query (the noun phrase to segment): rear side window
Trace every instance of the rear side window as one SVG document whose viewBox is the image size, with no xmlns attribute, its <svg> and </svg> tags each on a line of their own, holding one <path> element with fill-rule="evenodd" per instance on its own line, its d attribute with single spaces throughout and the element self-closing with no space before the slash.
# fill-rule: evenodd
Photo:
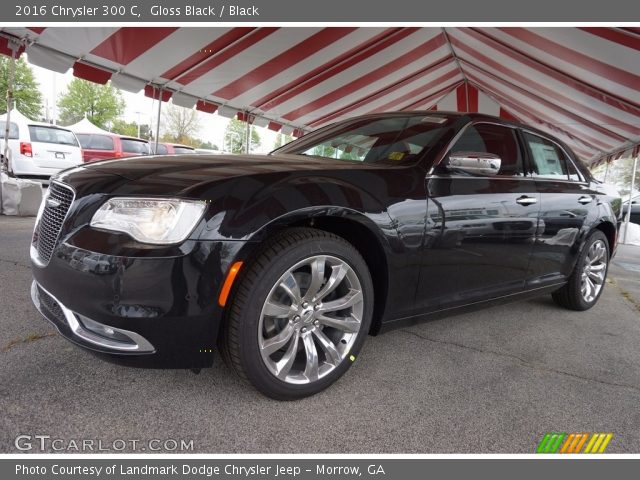
<svg viewBox="0 0 640 480">
<path fill-rule="evenodd" d="M 194 148 L 176 146 L 174 147 L 175 153 L 194 153 Z"/>
<path fill-rule="evenodd" d="M 77 137 L 80 144 L 83 149 L 89 149 L 91 144 L 91 135 L 89 134 L 76 134 L 76 138 Z"/>
<path fill-rule="evenodd" d="M 18 139 L 19 137 L 19 129 L 16 123 L 10 122 L 9 129 L 9 139 Z M 0 121 L 0 138 L 4 138 L 6 126 L 6 121 Z"/>
<path fill-rule="evenodd" d="M 91 142 L 91 149 L 112 151 L 115 150 L 113 138 L 109 136 L 105 135 L 101 135 L 95 134 L 97 135 L 92 135 Z"/>
<path fill-rule="evenodd" d="M 156 149 L 156 153 L 159 154 L 166 154 L 168 153 L 168 149 L 166 145 L 162 144 L 158 144 Z"/>
<path fill-rule="evenodd" d="M 121 140 L 122 146 L 122 152 L 141 154 L 149 154 L 150 152 L 149 147 L 147 142 L 138 140 L 122 138 Z"/>
<path fill-rule="evenodd" d="M 82 148 L 85 149 L 95 150 L 114 151 L 115 149 L 114 142 L 112 137 L 106 135 L 94 134 L 76 134 Z"/>
<path fill-rule="evenodd" d="M 568 160 L 564 151 L 558 145 L 551 141 L 528 132 L 524 132 L 525 141 L 530 151 L 532 163 L 531 168 L 533 177 L 560 180 L 569 180 L 568 164 L 572 164 Z M 572 179 L 579 180 L 578 172 L 572 166 L 573 170 Z"/>
<path fill-rule="evenodd" d="M 34 125 L 29 125 L 30 138 L 32 142 L 39 142 L 75 146 L 79 146 L 75 135 L 70 131 L 53 127 Z"/>
<path fill-rule="evenodd" d="M 570 180 L 575 181 L 583 181 L 583 179 L 577 168 L 574 164 L 570 159 L 567 159 L 567 165 L 569 177 Z"/>
<path fill-rule="evenodd" d="M 501 163 L 497 175 L 500 176 L 524 176 L 523 159 L 515 130 L 511 128 L 498 125 L 479 123 L 468 127 L 457 141 L 451 149 L 450 154 L 458 154 L 467 155 L 475 153 L 489 153 L 500 157 Z"/>
</svg>

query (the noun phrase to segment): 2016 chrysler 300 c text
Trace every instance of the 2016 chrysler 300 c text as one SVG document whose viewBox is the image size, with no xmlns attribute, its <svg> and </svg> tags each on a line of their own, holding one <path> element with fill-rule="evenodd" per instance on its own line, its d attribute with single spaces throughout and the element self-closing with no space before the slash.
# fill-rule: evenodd
<svg viewBox="0 0 640 480">
<path fill-rule="evenodd" d="M 565 144 L 535 129 L 484 115 L 431 112 L 407 112 L 360 116 L 319 129 L 265 156 L 182 155 L 138 157 L 97 162 L 64 171 L 54 178 L 38 215 L 31 247 L 33 271 L 32 299 L 39 310 L 67 339 L 109 360 L 136 366 L 198 369 L 211 365 L 218 350 L 237 374 L 265 394 L 278 399 L 294 399 L 314 394 L 334 383 L 349 368 L 369 334 L 490 303 L 550 294 L 560 306 L 576 310 L 592 308 L 603 291 L 610 257 L 615 251 L 620 201 L 595 179 Z"/>
</svg>

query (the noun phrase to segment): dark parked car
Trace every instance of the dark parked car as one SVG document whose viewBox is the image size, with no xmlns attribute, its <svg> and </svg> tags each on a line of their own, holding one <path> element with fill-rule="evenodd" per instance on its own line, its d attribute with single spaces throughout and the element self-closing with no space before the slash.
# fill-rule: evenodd
<svg viewBox="0 0 640 480">
<path fill-rule="evenodd" d="M 620 201 L 592 177 L 565 144 L 535 129 L 488 116 L 436 112 L 373 114 L 340 122 L 311 133 L 265 156 L 186 155 L 132 158 L 97 162 L 64 171 L 55 178 L 37 220 L 31 250 L 34 278 L 31 297 L 40 311 L 69 340 L 108 359 L 132 366 L 200 368 L 211 365 L 217 346 L 233 370 L 264 393 L 277 399 L 292 399 L 314 394 L 336 381 L 356 359 L 367 335 L 489 304 L 550 294 L 560 306 L 583 311 L 595 305 L 604 288 L 609 260 L 615 250 Z"/>
<path fill-rule="evenodd" d="M 640 224 L 640 196 L 638 196 L 631 198 L 630 223 Z M 626 220 L 627 213 L 629 210 L 628 204 L 628 200 L 623 202 L 622 206 L 623 214 L 623 219 Z"/>
<path fill-rule="evenodd" d="M 194 147 L 189 146 L 180 144 L 168 143 L 158 143 L 157 150 L 156 154 L 162 155 L 171 154 L 169 155 L 178 154 L 191 154 L 196 153 Z M 155 148 L 155 143 L 152 144 L 152 149 Z"/>
</svg>

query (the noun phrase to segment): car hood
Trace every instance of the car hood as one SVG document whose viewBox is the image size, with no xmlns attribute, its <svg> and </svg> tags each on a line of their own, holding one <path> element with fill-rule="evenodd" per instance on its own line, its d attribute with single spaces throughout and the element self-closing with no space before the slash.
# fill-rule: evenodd
<svg viewBox="0 0 640 480">
<path fill-rule="evenodd" d="M 300 155 L 187 155 L 178 155 L 133 157 L 95 162 L 62 172 L 57 179 L 72 186 L 81 195 L 93 193 L 128 195 L 162 195 L 185 196 L 196 198 L 211 198 L 219 196 L 232 187 L 234 178 L 271 174 L 288 174 L 303 173 L 307 176 L 323 172 L 335 172 L 355 170 L 376 170 L 394 167 L 389 165 L 344 161 Z"/>
<path fill-rule="evenodd" d="M 137 180 L 150 177 L 172 177 L 177 181 L 189 181 L 198 182 L 205 178 L 212 180 L 254 174 L 299 171 L 307 171 L 368 168 L 372 168 L 373 164 L 364 164 L 360 162 L 345 161 L 301 155 L 188 155 L 147 156 L 101 161 L 86 165 L 85 168 L 106 173 L 116 174 L 129 180 Z"/>
</svg>

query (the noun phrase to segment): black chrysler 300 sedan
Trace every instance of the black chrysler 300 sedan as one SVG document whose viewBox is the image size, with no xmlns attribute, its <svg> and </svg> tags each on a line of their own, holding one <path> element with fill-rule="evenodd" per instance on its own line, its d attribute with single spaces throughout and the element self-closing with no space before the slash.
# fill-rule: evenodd
<svg viewBox="0 0 640 480">
<path fill-rule="evenodd" d="M 210 366 L 217 347 L 234 371 L 267 395 L 283 400 L 312 395 L 338 380 L 356 358 L 368 334 L 491 303 L 550 294 L 560 306 L 583 311 L 595 305 L 604 288 L 609 260 L 615 249 L 620 201 L 598 182 L 563 143 L 537 130 L 484 115 L 434 112 L 407 112 L 364 116 L 340 122 L 306 135 L 266 156 L 153 156 L 97 162 L 61 172 L 52 182 L 37 219 L 31 249 L 34 280 L 31 294 L 36 307 L 67 339 L 101 356 L 130 366 L 198 368 Z"/>
</svg>

